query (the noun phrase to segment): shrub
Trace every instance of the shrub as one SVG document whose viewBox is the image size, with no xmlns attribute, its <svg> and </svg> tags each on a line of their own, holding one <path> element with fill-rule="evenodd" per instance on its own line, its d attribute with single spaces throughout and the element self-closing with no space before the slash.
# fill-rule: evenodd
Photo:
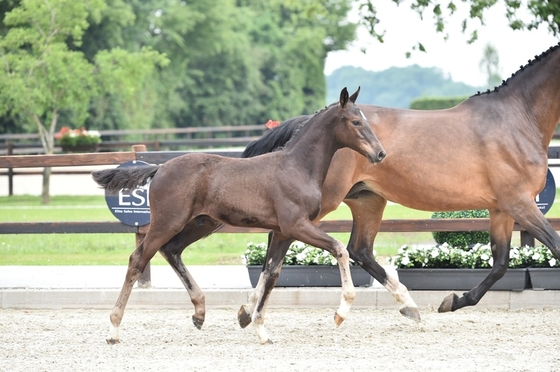
<svg viewBox="0 0 560 372">
<path fill-rule="evenodd" d="M 467 249 L 468 247 L 478 243 L 485 244 L 489 243 L 490 236 L 488 231 L 474 231 L 470 232 L 433 232 L 433 239 L 439 244 L 447 243 L 450 247 L 457 247 Z M 442 212 L 435 212 L 432 216 L 433 219 L 449 218 L 488 218 L 489 214 L 487 210 L 466 210 L 464 211 Z"/>
</svg>

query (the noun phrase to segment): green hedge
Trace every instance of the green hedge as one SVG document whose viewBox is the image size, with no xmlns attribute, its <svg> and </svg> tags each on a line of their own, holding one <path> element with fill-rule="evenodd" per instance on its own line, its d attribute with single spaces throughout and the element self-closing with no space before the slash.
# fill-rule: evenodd
<svg viewBox="0 0 560 372">
<path fill-rule="evenodd" d="M 488 244 L 490 239 L 489 231 L 474 231 L 472 232 L 432 232 L 435 241 L 439 244 L 446 243 L 451 246 L 465 249 L 477 243 Z M 487 210 L 466 210 L 464 211 L 442 212 L 436 212 L 432 214 L 432 219 L 451 218 L 488 218 L 489 214 Z"/>
<path fill-rule="evenodd" d="M 409 108 L 419 110 L 432 110 L 445 109 L 453 107 L 457 105 L 469 97 L 423 97 L 421 98 L 415 99 L 410 103 Z"/>
</svg>

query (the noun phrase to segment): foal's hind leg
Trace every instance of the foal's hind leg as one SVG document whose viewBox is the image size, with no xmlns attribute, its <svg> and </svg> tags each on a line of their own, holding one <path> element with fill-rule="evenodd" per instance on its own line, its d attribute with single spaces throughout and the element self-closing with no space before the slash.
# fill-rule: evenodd
<svg viewBox="0 0 560 372">
<path fill-rule="evenodd" d="M 110 344 L 120 343 L 119 332 L 119 327 L 123 317 L 125 308 L 128 301 L 135 282 L 137 281 L 148 263 L 162 245 L 167 242 L 180 231 L 181 227 L 177 228 L 176 224 L 174 229 L 172 225 L 169 221 L 162 224 L 158 223 L 158 220 L 153 218 L 149 230 L 141 244 L 135 250 L 130 257 L 127 271 L 124 283 L 118 298 L 110 315 L 111 324 L 109 334 L 107 341 Z"/>
<path fill-rule="evenodd" d="M 353 215 L 353 226 L 348 246 L 347 248 L 351 258 L 386 288 L 396 301 L 402 304 L 399 310 L 402 315 L 419 322 L 421 319 L 418 307 L 410 295 L 406 287 L 397 278 L 388 275 L 384 268 L 376 261 L 373 255 L 373 246 L 375 238 L 379 230 L 384 209 L 388 201 L 380 196 L 371 192 L 361 192 L 359 196 L 355 199 L 345 199 L 345 203 L 350 207 Z"/>
<path fill-rule="evenodd" d="M 238 320 L 241 327 L 244 328 L 252 322 L 259 338 L 261 344 L 273 344 L 264 326 L 265 313 L 269 297 L 276 283 L 281 271 L 283 260 L 289 247 L 294 240 L 293 239 L 284 237 L 277 233 L 269 233 L 267 254 L 259 280 L 255 289 L 249 297 L 249 304 L 242 305 L 238 313 Z"/>
<path fill-rule="evenodd" d="M 205 319 L 205 296 L 183 263 L 181 255 L 184 249 L 191 244 L 207 236 L 216 230 L 221 224 L 208 217 L 204 216 L 190 221 L 179 234 L 176 235 L 160 249 L 160 253 L 167 261 L 176 273 L 186 289 L 195 308 L 195 312 L 192 318 L 193 323 L 197 329 L 201 329 Z"/>
</svg>

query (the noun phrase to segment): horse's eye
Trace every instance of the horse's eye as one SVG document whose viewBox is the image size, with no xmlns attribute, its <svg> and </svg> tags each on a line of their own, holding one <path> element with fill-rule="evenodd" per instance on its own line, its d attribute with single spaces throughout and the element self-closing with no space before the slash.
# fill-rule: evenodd
<svg viewBox="0 0 560 372">
<path fill-rule="evenodd" d="M 359 120 L 353 120 L 352 123 L 354 126 L 361 126 L 361 121 Z"/>
</svg>

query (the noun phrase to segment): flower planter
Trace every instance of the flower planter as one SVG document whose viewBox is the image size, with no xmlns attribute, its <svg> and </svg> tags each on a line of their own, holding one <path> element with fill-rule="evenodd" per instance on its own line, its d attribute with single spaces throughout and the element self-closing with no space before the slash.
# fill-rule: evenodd
<svg viewBox="0 0 560 372">
<path fill-rule="evenodd" d="M 397 269 L 400 282 L 404 284 L 410 290 L 469 290 L 480 284 L 490 271 L 490 269 L 460 269 L 414 268 L 410 269 Z M 490 288 L 493 290 L 522 291 L 528 287 L 528 271 L 524 268 L 519 269 L 508 269 L 505 275 Z"/>
<path fill-rule="evenodd" d="M 88 145 L 81 145 L 71 146 L 61 145 L 62 150 L 66 152 L 72 152 L 87 153 L 96 152 L 98 149 L 98 144 L 90 144 L 92 145 L 86 144 Z"/>
<path fill-rule="evenodd" d="M 341 287 L 340 272 L 338 266 L 320 265 L 288 265 L 282 266 L 282 270 L 275 287 Z M 358 266 L 351 266 L 351 273 L 354 286 L 370 286 L 373 278 L 364 270 Z M 253 288 L 257 285 L 260 274 L 262 270 L 262 266 L 258 265 L 247 265 L 251 284 Z"/>
<path fill-rule="evenodd" d="M 560 290 L 560 268 L 528 268 L 528 271 L 531 282 L 532 288 L 535 290 Z"/>
</svg>

